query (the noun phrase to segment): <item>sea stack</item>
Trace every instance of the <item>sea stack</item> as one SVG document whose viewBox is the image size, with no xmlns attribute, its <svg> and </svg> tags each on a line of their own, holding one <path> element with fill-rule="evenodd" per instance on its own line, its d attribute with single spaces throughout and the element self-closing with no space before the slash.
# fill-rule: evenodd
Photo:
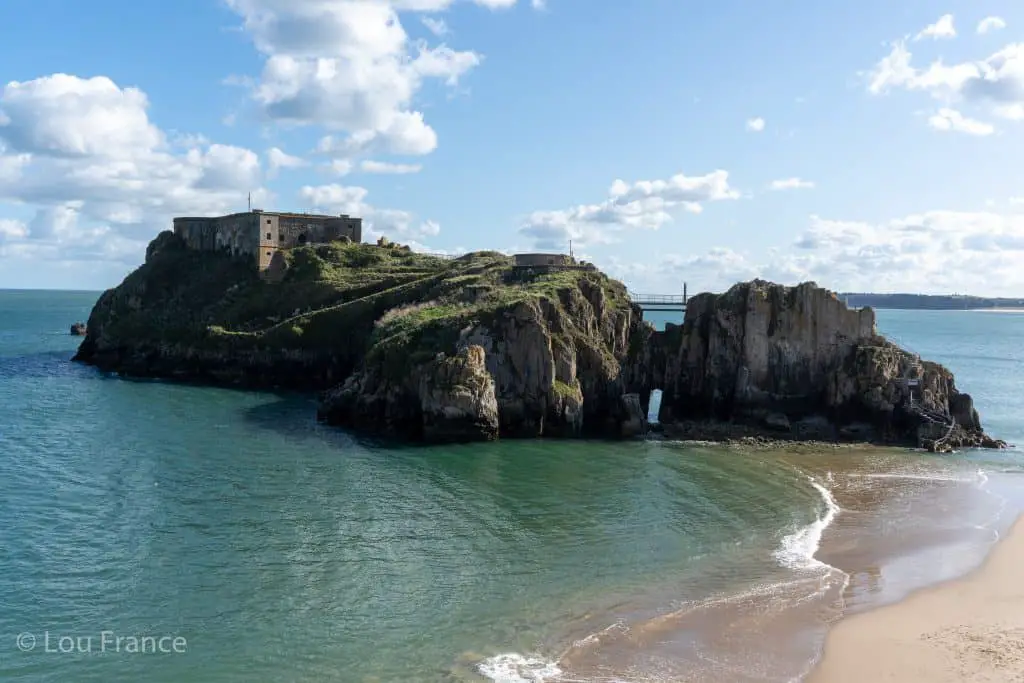
<svg viewBox="0 0 1024 683">
<path fill-rule="evenodd" d="M 940 452 L 968 446 L 1000 447 L 1006 445 L 985 435 L 971 397 L 958 391 L 951 371 L 902 349 L 877 333 L 873 309 L 850 309 L 835 294 L 810 282 L 791 287 L 756 280 L 736 285 L 723 294 L 700 294 L 690 299 L 683 326 L 669 325 L 664 332 L 651 332 L 634 369 L 633 384 L 642 394 L 656 388 L 663 390 L 659 421 L 684 427 L 691 433 L 705 431 L 721 434 L 723 424 L 731 425 L 735 434 L 766 432 L 774 438 L 868 441 L 917 446 Z"/>
</svg>

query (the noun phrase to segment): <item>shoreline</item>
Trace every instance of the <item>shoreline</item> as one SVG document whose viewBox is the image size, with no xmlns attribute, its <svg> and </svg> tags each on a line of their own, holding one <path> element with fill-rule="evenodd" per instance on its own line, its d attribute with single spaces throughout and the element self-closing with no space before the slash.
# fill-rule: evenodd
<svg viewBox="0 0 1024 683">
<path fill-rule="evenodd" d="M 959 577 L 920 588 L 898 602 L 844 617 L 829 628 L 821 656 L 805 679 L 806 683 L 860 683 L 864 681 L 894 680 L 903 683 L 938 683 L 971 680 L 1019 682 L 1024 665 L 1024 593 L 1018 585 L 1019 568 L 1024 561 L 1024 515 L 1019 515 L 1008 532 L 994 543 L 980 565 Z"/>
</svg>

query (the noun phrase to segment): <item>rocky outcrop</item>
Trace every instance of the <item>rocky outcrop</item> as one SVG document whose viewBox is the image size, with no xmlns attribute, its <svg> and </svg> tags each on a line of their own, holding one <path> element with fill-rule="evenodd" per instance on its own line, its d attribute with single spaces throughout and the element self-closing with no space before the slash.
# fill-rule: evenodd
<svg viewBox="0 0 1024 683">
<path fill-rule="evenodd" d="M 352 375 L 342 386 L 324 393 L 322 398 L 319 418 L 384 433 L 389 432 L 434 443 L 497 439 L 499 432 L 499 414 L 494 381 L 486 369 L 484 348 L 471 344 L 451 356 L 441 352 L 410 375 L 396 382 L 388 381 L 377 368 Z"/>
<path fill-rule="evenodd" d="M 860 343 L 830 378 L 825 405 L 831 409 L 838 423 L 858 421 L 871 425 L 874 437 L 881 441 L 911 444 L 933 451 L 945 452 L 964 447 L 1002 447 L 1007 445 L 986 435 L 970 395 L 958 392 L 952 372 L 937 363 L 926 361 L 885 339 L 876 336 Z"/>
<path fill-rule="evenodd" d="M 650 333 L 631 373 L 632 382 L 643 390 L 664 389 L 659 418 L 662 423 L 713 421 L 762 428 L 768 435 L 798 438 L 845 439 L 914 445 L 937 450 L 966 446 L 1001 446 L 984 434 L 970 396 L 959 392 L 950 371 L 901 349 L 877 334 L 872 309 L 849 310 L 834 294 L 809 282 L 792 288 L 757 280 L 736 285 L 722 295 L 701 294 L 690 300 L 683 326 L 670 326 L 664 333 Z"/>
<path fill-rule="evenodd" d="M 645 434 L 648 428 L 648 424 L 647 413 L 642 406 L 639 395 L 634 393 L 624 394 L 620 397 L 624 418 L 621 423 L 621 431 L 620 435 L 624 437 L 639 436 Z"/>
<path fill-rule="evenodd" d="M 81 322 L 76 322 L 70 326 L 70 335 L 75 336 L 86 336 L 87 332 L 87 327 L 85 323 Z"/>
<path fill-rule="evenodd" d="M 723 294 L 700 294 L 689 300 L 684 325 L 657 336 L 655 342 L 665 346 L 656 352 L 661 364 L 654 364 L 648 382 L 663 389 L 662 420 L 708 418 L 727 420 L 746 417 L 763 419 L 772 414 L 788 415 L 812 412 L 819 408 L 831 374 L 860 342 L 875 337 L 874 315 L 872 310 L 851 311 L 831 293 L 810 283 L 789 287 L 756 281 L 735 286 Z"/>
<path fill-rule="evenodd" d="M 457 355 L 492 381 L 478 402 L 494 405 L 495 430 L 483 429 L 461 417 L 468 412 L 460 398 L 458 409 L 451 415 L 441 407 L 454 402 L 443 379 L 437 386 L 437 362 L 447 362 L 444 354 L 409 370 L 397 360 L 411 356 L 407 345 L 370 353 L 361 368 L 339 389 L 323 394 L 319 415 L 325 422 L 376 432 L 400 430 L 417 438 L 432 441 L 470 440 L 498 435 L 505 437 L 563 437 L 583 435 L 620 435 L 636 419 L 622 399 L 621 369 L 627 358 L 630 333 L 641 324 L 639 312 L 629 305 L 613 305 L 603 287 L 583 279 L 571 287 L 560 288 L 551 295 L 525 299 L 499 308 L 461 329 L 452 343 Z M 481 378 L 474 386 L 486 386 Z"/>
<path fill-rule="evenodd" d="M 646 416 L 652 390 L 663 390 L 659 422 L 692 438 L 731 433 L 798 439 L 859 440 L 918 445 L 933 450 L 1001 444 L 985 435 L 970 396 L 959 392 L 949 370 L 910 354 L 877 335 L 871 309 L 850 310 L 830 292 L 810 283 L 791 288 L 760 281 L 739 284 L 722 294 L 701 294 L 690 299 L 684 323 L 656 332 L 629 299 L 623 285 L 592 268 L 520 269 L 504 254 L 480 251 L 452 260 L 423 255 L 382 239 L 377 245 L 338 243 L 301 247 L 284 252 L 280 278 L 262 279 L 250 266 L 221 254 L 190 251 L 173 233 L 163 233 L 148 246 L 145 264 L 98 299 L 75 359 L 124 376 L 158 377 L 260 388 L 290 388 L 321 392 L 320 420 L 347 428 L 420 441 L 445 442 L 515 437 L 636 436 L 648 432 Z"/>
</svg>

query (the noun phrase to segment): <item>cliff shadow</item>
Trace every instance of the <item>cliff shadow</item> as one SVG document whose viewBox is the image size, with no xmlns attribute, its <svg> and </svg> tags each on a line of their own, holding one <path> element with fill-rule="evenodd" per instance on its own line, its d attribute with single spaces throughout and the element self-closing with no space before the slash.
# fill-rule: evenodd
<svg viewBox="0 0 1024 683">
<path fill-rule="evenodd" d="M 355 448 L 370 449 L 391 449 L 402 448 L 402 444 L 381 438 L 372 438 L 320 422 L 317 418 L 318 395 L 311 393 L 279 391 L 281 392 L 260 392 L 273 396 L 272 400 L 249 407 L 244 411 L 243 420 L 255 429 L 272 432 L 285 437 L 292 443 L 320 443 L 343 450 Z M 412 449 L 417 445 L 405 443 L 404 447 Z"/>
<path fill-rule="evenodd" d="M 93 374 L 93 369 L 78 363 L 71 361 L 66 351 L 47 351 L 14 356 L 0 356 L 0 381 L 12 379 L 35 379 L 61 377 L 87 378 Z M 95 377 L 102 378 L 104 373 L 96 372 Z"/>
</svg>

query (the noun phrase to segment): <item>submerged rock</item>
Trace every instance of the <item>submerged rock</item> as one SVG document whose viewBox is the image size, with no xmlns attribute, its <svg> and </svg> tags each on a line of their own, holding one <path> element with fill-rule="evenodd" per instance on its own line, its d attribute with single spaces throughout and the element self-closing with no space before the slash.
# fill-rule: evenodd
<svg viewBox="0 0 1024 683">
<path fill-rule="evenodd" d="M 81 322 L 76 322 L 70 326 L 70 335 L 75 336 L 86 336 L 87 332 L 87 327 L 85 323 Z"/>
</svg>

